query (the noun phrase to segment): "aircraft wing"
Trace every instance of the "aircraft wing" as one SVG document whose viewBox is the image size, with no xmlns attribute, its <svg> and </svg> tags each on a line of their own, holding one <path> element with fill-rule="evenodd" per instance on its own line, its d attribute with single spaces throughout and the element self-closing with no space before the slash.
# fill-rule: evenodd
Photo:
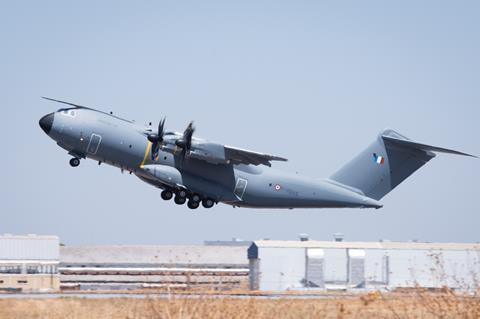
<svg viewBox="0 0 480 319">
<path fill-rule="evenodd" d="M 272 155 L 260 153 L 252 151 L 242 149 L 229 146 L 224 146 L 225 154 L 225 158 L 233 164 L 247 164 L 245 165 L 251 164 L 256 166 L 262 164 L 271 167 L 271 161 L 287 161 L 287 159 L 280 157 Z"/>
</svg>

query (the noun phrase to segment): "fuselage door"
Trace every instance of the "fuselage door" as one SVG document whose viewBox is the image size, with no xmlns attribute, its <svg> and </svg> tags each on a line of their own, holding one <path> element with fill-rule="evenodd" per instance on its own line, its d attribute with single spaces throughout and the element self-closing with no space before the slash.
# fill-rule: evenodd
<svg viewBox="0 0 480 319">
<path fill-rule="evenodd" d="M 87 147 L 87 152 L 91 154 L 96 154 L 97 152 L 102 139 L 102 138 L 100 135 L 93 133 L 91 136 L 89 143 Z"/>
<path fill-rule="evenodd" d="M 234 193 L 240 201 L 241 200 L 242 200 L 244 194 L 247 186 L 248 182 L 247 180 L 242 178 L 238 178 L 237 181 L 234 191 Z"/>
</svg>

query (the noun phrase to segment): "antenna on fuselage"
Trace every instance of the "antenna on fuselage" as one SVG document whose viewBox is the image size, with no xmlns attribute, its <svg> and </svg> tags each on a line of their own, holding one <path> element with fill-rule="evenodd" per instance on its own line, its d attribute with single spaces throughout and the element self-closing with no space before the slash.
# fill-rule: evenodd
<svg viewBox="0 0 480 319">
<path fill-rule="evenodd" d="M 51 98 L 45 97 L 42 96 L 41 98 L 51 101 L 68 105 L 73 106 L 77 108 L 81 108 L 90 109 L 89 107 L 84 106 L 68 102 Z"/>
</svg>

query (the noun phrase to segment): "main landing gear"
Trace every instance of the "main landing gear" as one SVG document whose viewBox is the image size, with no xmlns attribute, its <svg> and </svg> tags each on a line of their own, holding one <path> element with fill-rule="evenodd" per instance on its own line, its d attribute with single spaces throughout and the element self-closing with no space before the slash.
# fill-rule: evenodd
<svg viewBox="0 0 480 319">
<path fill-rule="evenodd" d="M 215 202 L 212 198 L 203 198 L 198 194 L 194 193 L 189 195 L 186 190 L 179 190 L 174 193 L 172 190 L 167 189 L 161 192 L 161 198 L 165 200 L 171 200 L 174 196 L 174 202 L 178 205 L 182 205 L 186 203 L 190 209 L 197 209 L 201 203 L 204 208 L 210 208 L 214 206 Z"/>
<path fill-rule="evenodd" d="M 187 192 L 184 190 L 178 190 L 175 196 L 174 202 L 178 205 L 182 205 L 186 202 L 187 196 Z"/>
<path fill-rule="evenodd" d="M 215 203 L 212 199 L 208 198 L 202 200 L 202 204 L 204 208 L 209 208 L 213 207 L 213 206 Z"/>
<path fill-rule="evenodd" d="M 173 192 L 168 190 L 165 190 L 161 192 L 161 198 L 165 200 L 170 200 L 173 196 Z"/>
<path fill-rule="evenodd" d="M 191 199 L 190 199 L 187 204 L 188 208 L 193 209 L 197 209 L 199 206 L 199 202 L 195 201 Z"/>
<path fill-rule="evenodd" d="M 187 204 L 188 208 L 193 209 L 197 209 L 199 206 L 201 199 L 201 197 L 197 194 L 192 194 L 189 198 L 189 200 Z"/>
<path fill-rule="evenodd" d="M 70 166 L 75 167 L 79 166 L 80 162 L 80 159 L 75 157 L 71 159 L 70 160 L 69 162 Z"/>
</svg>

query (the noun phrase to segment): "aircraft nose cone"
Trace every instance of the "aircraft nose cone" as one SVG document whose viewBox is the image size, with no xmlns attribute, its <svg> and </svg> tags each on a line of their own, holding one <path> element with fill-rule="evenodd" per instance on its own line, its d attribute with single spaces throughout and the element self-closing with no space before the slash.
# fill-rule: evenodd
<svg viewBox="0 0 480 319">
<path fill-rule="evenodd" d="M 44 116 L 39 120 L 39 124 L 42 129 L 47 135 L 50 133 L 53 123 L 54 117 L 54 113 L 50 113 Z"/>
</svg>

